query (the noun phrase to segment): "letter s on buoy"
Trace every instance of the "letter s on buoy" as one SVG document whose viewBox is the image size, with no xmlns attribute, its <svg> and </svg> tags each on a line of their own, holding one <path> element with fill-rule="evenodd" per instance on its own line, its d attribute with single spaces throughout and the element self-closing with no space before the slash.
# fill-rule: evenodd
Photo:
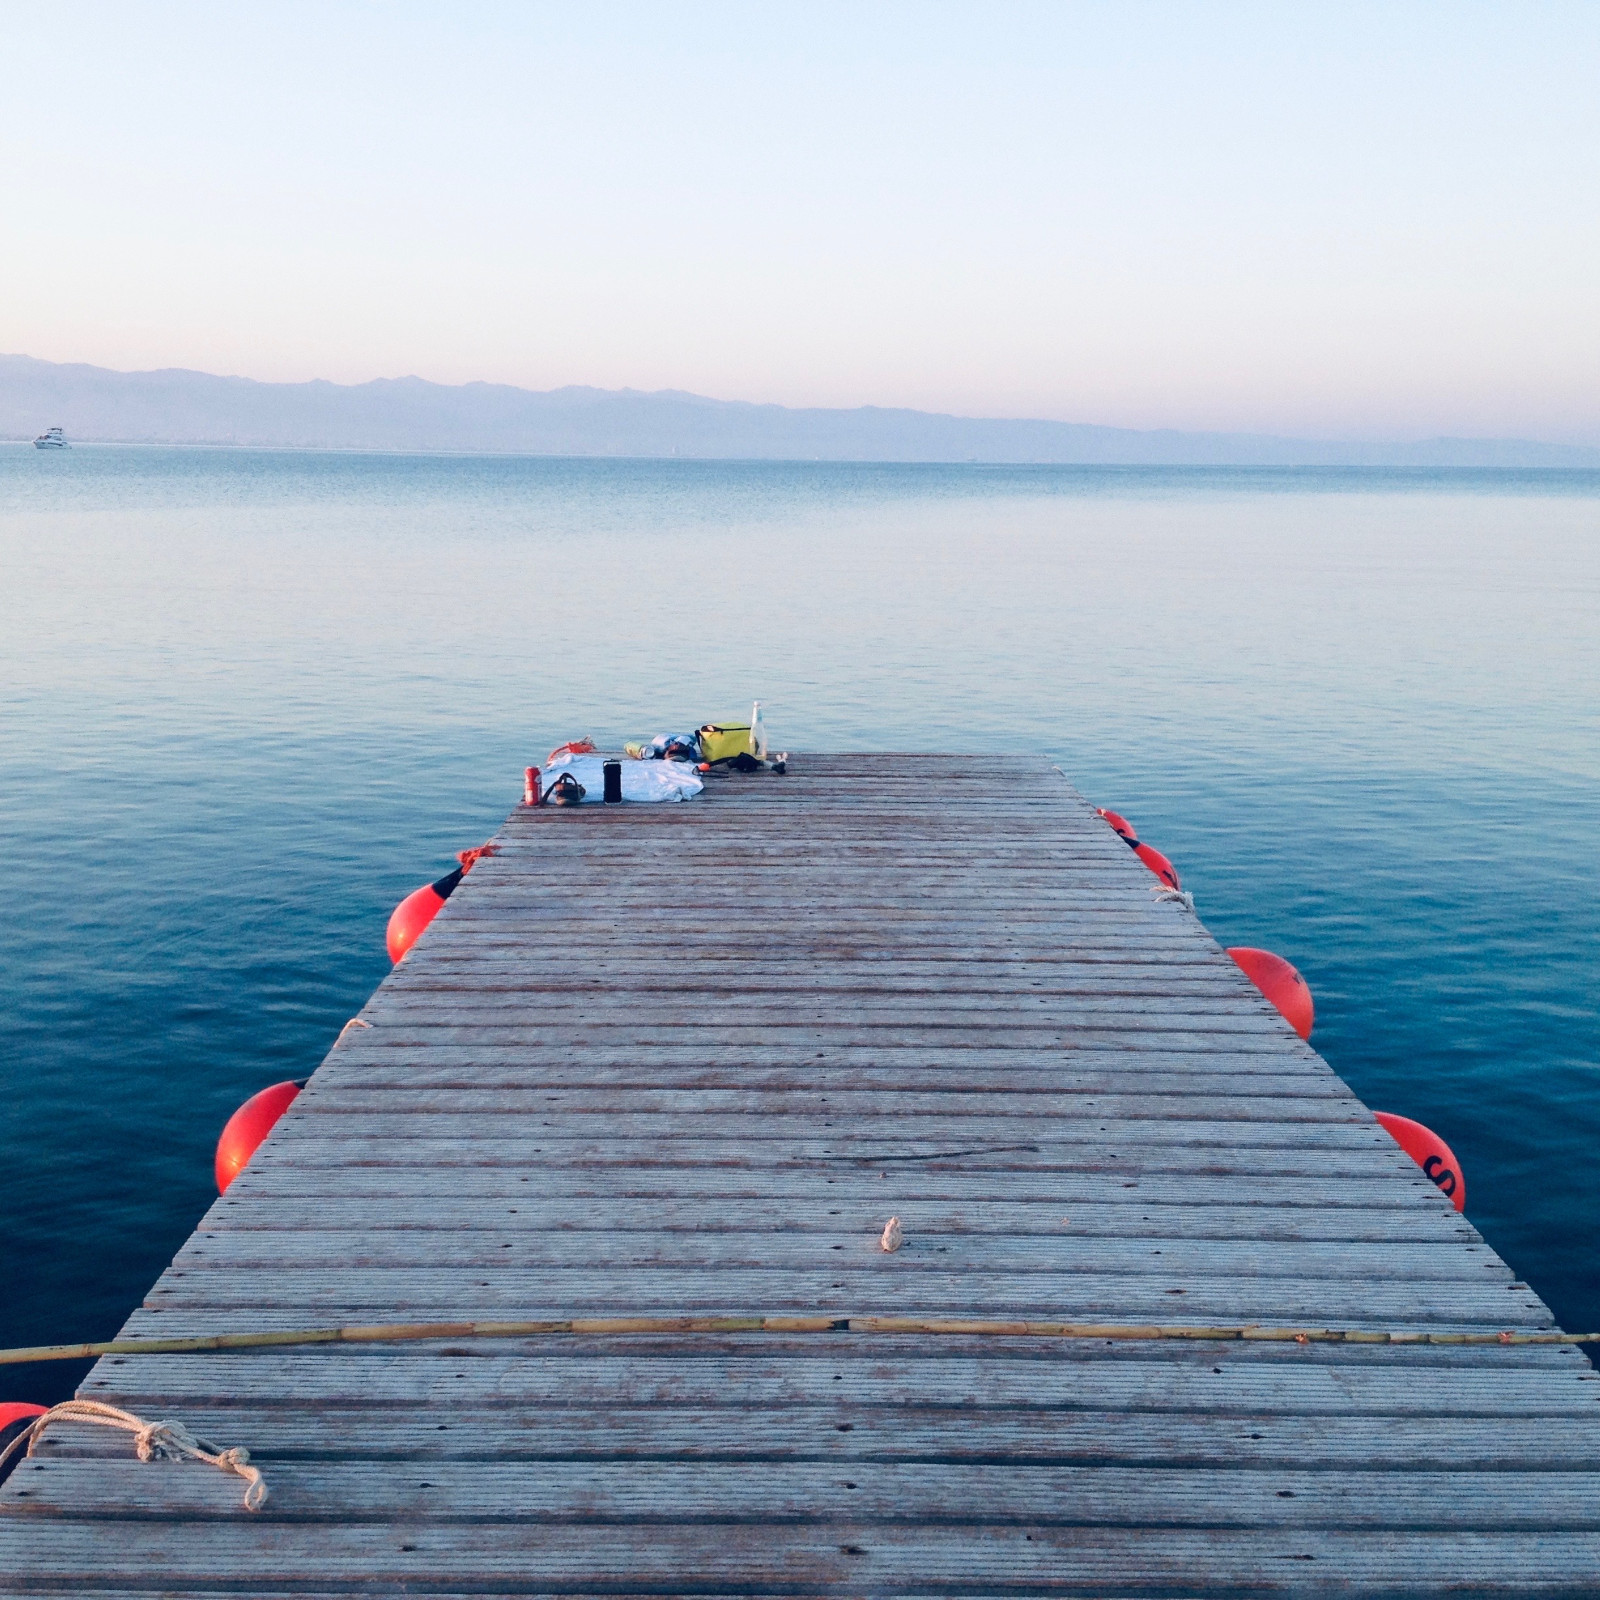
<svg viewBox="0 0 1600 1600">
<path fill-rule="evenodd" d="M 1422 1124 L 1395 1114 L 1376 1112 L 1376 1120 L 1394 1138 L 1401 1148 L 1441 1190 L 1451 1201 L 1458 1213 L 1464 1211 L 1465 1181 L 1459 1163 L 1446 1143 Z"/>
<path fill-rule="evenodd" d="M 1439 1187 L 1448 1196 L 1454 1195 L 1458 1186 L 1456 1173 L 1444 1165 L 1443 1158 L 1436 1154 L 1430 1154 L 1421 1164 L 1424 1174 Z"/>
</svg>

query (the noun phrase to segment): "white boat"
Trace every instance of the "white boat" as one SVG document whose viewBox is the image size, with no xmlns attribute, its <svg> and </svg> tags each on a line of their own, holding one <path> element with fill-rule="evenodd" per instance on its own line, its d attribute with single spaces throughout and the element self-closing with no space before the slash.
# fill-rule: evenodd
<svg viewBox="0 0 1600 1600">
<path fill-rule="evenodd" d="M 43 434 L 35 438 L 34 443 L 36 449 L 64 449 L 70 447 L 64 436 L 64 430 L 60 427 L 52 427 Z"/>
</svg>

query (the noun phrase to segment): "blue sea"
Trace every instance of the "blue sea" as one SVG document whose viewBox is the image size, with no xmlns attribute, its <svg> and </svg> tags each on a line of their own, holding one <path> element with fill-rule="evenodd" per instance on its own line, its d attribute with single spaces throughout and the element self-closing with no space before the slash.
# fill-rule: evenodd
<svg viewBox="0 0 1600 1600">
<path fill-rule="evenodd" d="M 0 1346 L 113 1334 L 210 1203 L 214 1140 L 233 1107 L 259 1086 L 308 1073 L 387 969 L 383 932 L 393 902 L 491 834 L 519 796 L 522 768 L 571 735 L 613 742 L 745 713 L 759 696 L 776 746 L 804 749 L 1039 750 L 1171 856 L 1216 937 L 1288 955 L 1315 991 L 1317 1047 L 1369 1105 L 1419 1118 L 1447 1138 L 1466 1168 L 1469 1216 L 1569 1327 L 1599 1328 L 1600 900 L 1600 473 L 1018 468 L 600 461 L 86 447 L 58 453 L 0 449 L 0 830 L 7 901 L 0 922 L 4 1079 L 0 1119 Z M 0 1399 L 61 1398 L 83 1368 L 27 1367 L 0 1377 Z"/>
</svg>

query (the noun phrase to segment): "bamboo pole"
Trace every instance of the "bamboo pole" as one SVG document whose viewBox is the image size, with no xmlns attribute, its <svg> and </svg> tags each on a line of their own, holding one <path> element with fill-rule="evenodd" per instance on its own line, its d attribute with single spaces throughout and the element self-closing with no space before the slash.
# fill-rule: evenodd
<svg viewBox="0 0 1600 1600">
<path fill-rule="evenodd" d="M 1115 1324 L 943 1317 L 823 1314 L 806 1316 L 635 1316 L 529 1320 L 354 1325 L 333 1328 L 232 1333 L 172 1338 L 138 1338 L 0 1350 L 0 1365 L 89 1359 L 110 1355 L 182 1354 L 328 1344 L 364 1344 L 556 1335 L 601 1335 L 727 1333 L 816 1334 L 820 1333 L 911 1334 L 1136 1342 L 1171 1340 L 1451 1346 L 1576 1345 L 1600 1343 L 1600 1333 L 1573 1334 L 1559 1330 L 1475 1332 L 1193 1325 Z"/>
</svg>

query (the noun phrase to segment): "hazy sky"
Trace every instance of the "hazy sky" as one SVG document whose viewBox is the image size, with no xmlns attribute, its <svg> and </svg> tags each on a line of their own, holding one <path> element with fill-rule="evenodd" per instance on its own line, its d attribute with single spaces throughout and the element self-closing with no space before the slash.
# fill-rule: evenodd
<svg viewBox="0 0 1600 1600">
<path fill-rule="evenodd" d="M 1600 443 L 1600 4 L 1228 4 L 825 3 L 491 5 L 52 5 L 0 4 L 0 350 L 128 368 L 176 365 L 269 378 L 393 376 L 664 388 L 795 404 L 875 403 L 1125 424 L 1363 435 L 1506 434 Z"/>
</svg>

